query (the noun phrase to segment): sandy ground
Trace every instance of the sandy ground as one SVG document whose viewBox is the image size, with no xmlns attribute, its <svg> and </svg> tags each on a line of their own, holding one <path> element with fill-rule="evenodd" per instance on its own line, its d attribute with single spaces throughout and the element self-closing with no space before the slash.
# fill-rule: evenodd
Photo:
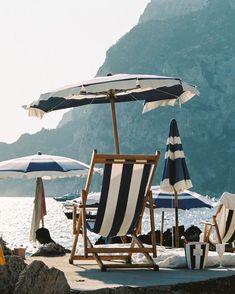
<svg viewBox="0 0 235 294">
<path fill-rule="evenodd" d="M 212 267 L 201 270 L 190 270 L 186 268 L 176 269 L 162 268 L 158 271 L 154 271 L 150 269 L 127 269 L 125 270 L 121 269 L 109 270 L 106 272 L 101 272 L 96 263 L 91 261 L 87 262 L 82 261 L 82 263 L 75 260 L 74 265 L 69 264 L 69 255 L 61 257 L 26 257 L 26 263 L 30 263 L 34 260 L 41 260 L 49 267 L 54 267 L 64 272 L 71 289 L 82 290 L 94 290 L 104 288 L 118 287 L 122 286 L 143 287 L 151 286 L 168 285 L 198 281 L 203 281 L 214 278 L 229 276 L 235 275 L 235 267 L 228 267 L 221 269 L 217 267 Z"/>
</svg>

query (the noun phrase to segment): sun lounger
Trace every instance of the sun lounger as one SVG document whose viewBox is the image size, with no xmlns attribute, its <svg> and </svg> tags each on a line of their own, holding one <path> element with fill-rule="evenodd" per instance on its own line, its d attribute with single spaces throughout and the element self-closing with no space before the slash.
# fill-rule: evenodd
<svg viewBox="0 0 235 294">
<path fill-rule="evenodd" d="M 70 258 L 70 264 L 75 260 L 82 260 L 95 259 L 103 272 L 108 268 L 151 268 L 158 271 L 158 267 L 150 255 L 151 252 L 156 257 L 156 238 L 155 233 L 151 186 L 155 173 L 160 154 L 159 152 L 155 155 L 112 155 L 98 154 L 94 150 L 85 189 L 82 192 L 82 206 L 74 204 L 73 225 L 74 240 Z M 96 219 L 92 225 L 87 226 L 86 216 L 87 212 L 86 203 L 92 178 L 94 166 L 98 164 L 104 166 L 100 200 Z M 137 236 L 141 233 L 141 223 L 146 203 L 147 195 L 150 205 L 150 218 L 152 245 L 145 247 Z M 87 233 L 87 229 L 91 230 L 102 237 L 109 238 L 118 236 L 122 238 L 124 246 L 112 247 L 98 247 L 92 244 Z M 143 253 L 147 260 L 147 263 L 136 264 L 131 264 L 131 256 L 135 253 Z M 77 254 L 76 251 L 80 234 L 83 238 L 84 255 Z M 127 236 L 131 236 L 131 243 L 125 244 Z M 107 263 L 107 261 L 118 260 L 122 262 Z M 79 214 L 76 213 L 79 209 Z"/>
</svg>

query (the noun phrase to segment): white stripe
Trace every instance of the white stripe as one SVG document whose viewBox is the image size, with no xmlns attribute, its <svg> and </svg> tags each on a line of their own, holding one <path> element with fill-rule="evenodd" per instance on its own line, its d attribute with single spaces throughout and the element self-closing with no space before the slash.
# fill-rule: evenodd
<svg viewBox="0 0 235 294">
<path fill-rule="evenodd" d="M 176 183 L 172 186 L 170 183 L 168 178 L 161 181 L 160 185 L 160 189 L 165 192 L 170 192 L 168 193 L 174 192 L 174 188 L 177 192 L 183 192 L 183 191 L 192 187 L 192 183 L 191 180 L 183 180 Z"/>
<path fill-rule="evenodd" d="M 209 247 L 209 243 L 204 243 L 205 245 L 205 254 L 203 264 L 203 269 L 205 267 L 207 262 L 208 256 Z"/>
<path fill-rule="evenodd" d="M 172 160 L 174 160 L 180 158 L 185 158 L 184 152 L 181 150 L 182 151 L 177 151 L 173 152 L 169 150 L 166 152 L 165 153 L 165 159 L 170 158 Z"/>
<path fill-rule="evenodd" d="M 145 165 L 140 164 L 136 164 L 135 166 L 134 164 L 133 171 L 130 186 L 128 198 L 125 215 L 123 221 L 123 222 L 118 233 L 117 232 L 117 236 L 125 236 L 132 222 L 133 218 L 135 214 L 140 187 L 143 173 L 143 170 Z"/>
<path fill-rule="evenodd" d="M 181 141 L 180 137 L 178 136 L 174 136 L 176 137 L 169 136 L 171 137 L 168 137 L 167 141 L 167 145 L 170 144 L 172 145 L 177 144 L 182 144 Z"/>
<path fill-rule="evenodd" d="M 99 234 L 105 237 L 106 236 L 108 235 L 111 229 L 116 209 L 120 186 L 122 173 L 123 165 L 117 164 L 112 164 L 112 169 L 110 183 L 107 199 L 106 207 L 102 224 Z"/>
<path fill-rule="evenodd" d="M 188 268 L 192 269 L 190 268 L 192 268 L 191 259 L 190 248 L 190 244 L 186 244 L 185 247 L 186 258 L 188 266 Z"/>
<path fill-rule="evenodd" d="M 222 242 L 225 243 L 229 241 L 229 240 L 232 236 L 235 230 L 235 213 L 233 213 L 233 215 L 230 225 L 229 229 L 226 234 L 222 239 Z M 224 227 L 226 227 L 225 225 Z"/>
<path fill-rule="evenodd" d="M 201 258 L 203 254 L 203 251 L 200 244 L 195 244 L 195 249 L 193 250 L 193 254 L 195 258 L 195 269 L 200 269 L 200 264 Z"/>
</svg>

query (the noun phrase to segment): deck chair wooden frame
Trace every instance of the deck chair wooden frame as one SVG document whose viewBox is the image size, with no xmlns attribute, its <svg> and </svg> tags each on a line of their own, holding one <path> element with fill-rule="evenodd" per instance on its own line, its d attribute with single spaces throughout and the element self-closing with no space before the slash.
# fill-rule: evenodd
<svg viewBox="0 0 235 294">
<path fill-rule="evenodd" d="M 124 155 L 98 154 L 94 149 L 85 188 L 82 192 L 82 203 L 79 208 L 76 204 L 73 207 L 73 228 L 74 240 L 69 261 L 72 265 L 75 260 L 96 260 L 102 271 L 106 271 L 109 268 L 151 268 L 155 270 L 160 269 L 154 261 L 150 253 L 155 257 L 157 256 L 155 226 L 151 186 L 158 163 L 160 152 L 158 152 L 154 155 Z M 87 209 L 86 204 L 95 164 L 100 164 L 104 165 L 104 171 L 100 202 L 97 212 L 97 217 L 94 224 L 95 232 L 104 237 L 120 236 L 124 244 L 127 236 L 131 235 L 131 242 L 124 247 L 104 247 L 92 245 L 87 233 Z M 141 224 L 147 198 L 149 203 L 151 235 L 152 245 L 147 247 L 144 246 L 137 236 L 141 234 Z M 110 223 L 109 218 L 112 219 L 109 209 L 112 205 L 107 208 L 109 200 L 109 204 L 116 201 L 114 220 L 119 208 L 123 206 L 122 202 L 126 202 L 126 206 L 124 209 L 125 216 L 115 219 L 122 219 L 123 223 L 119 224 L 118 233 L 115 233 L 117 228 L 113 229 L 115 224 L 115 220 L 111 226 L 111 230 L 103 234 L 106 229 L 105 226 Z M 148 263 L 139 264 L 131 263 L 131 256 L 135 253 L 143 253 Z M 76 251 L 79 239 L 79 234 L 83 239 L 84 253 L 79 255 Z M 125 228 L 124 220 L 128 219 L 134 209 L 134 216 L 129 229 Z M 136 208 L 131 206 L 131 199 L 136 197 L 137 201 Z M 136 186 L 133 177 L 139 177 L 140 183 Z M 102 212 L 104 208 L 101 201 L 107 201 L 105 211 L 102 216 Z M 129 188 L 127 198 L 126 194 L 125 186 Z M 134 196 L 133 191 L 137 191 L 138 196 Z M 97 233 L 97 228 L 102 221 L 102 223 Z M 108 188 L 106 178 L 109 177 Z M 128 173 L 131 169 L 131 174 L 130 179 Z M 115 171 L 120 170 L 121 174 Z M 111 262 L 115 260 L 120 262 Z M 107 170 L 111 171 L 110 175 Z M 128 198 L 128 200 L 123 199 Z"/>
<path fill-rule="evenodd" d="M 213 245 L 218 244 L 227 243 L 225 244 L 233 243 L 235 240 L 235 209 L 231 207 L 230 207 L 228 199 L 234 197 L 235 200 L 235 195 L 230 193 L 225 192 L 221 197 L 221 202 L 223 202 L 223 199 L 227 198 L 225 202 L 219 205 L 215 215 L 212 216 L 212 222 L 202 222 L 204 225 L 204 241 L 213 244 Z M 226 247 L 226 251 L 235 251 L 235 247 Z M 223 221 L 222 225 L 219 223 L 222 217 L 224 218 L 224 223 Z M 212 239 L 213 230 L 215 235 Z"/>
</svg>

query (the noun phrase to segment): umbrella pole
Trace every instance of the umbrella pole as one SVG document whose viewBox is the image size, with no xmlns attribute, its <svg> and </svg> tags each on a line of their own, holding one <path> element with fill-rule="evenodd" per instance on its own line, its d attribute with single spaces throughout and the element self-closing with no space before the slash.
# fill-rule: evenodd
<svg viewBox="0 0 235 294">
<path fill-rule="evenodd" d="M 178 248 L 179 248 L 179 233 L 178 218 L 178 194 L 176 190 L 174 188 L 175 200 L 175 247 Z"/>
<path fill-rule="evenodd" d="M 118 135 L 117 122 L 116 117 L 116 113 L 115 106 L 114 97 L 110 97 L 111 106 L 112 114 L 113 129 L 114 133 L 114 140 L 116 152 L 118 154 L 120 154 L 119 142 Z"/>
<path fill-rule="evenodd" d="M 164 211 L 162 211 L 161 220 L 161 224 L 160 239 L 160 245 L 163 246 L 163 236 L 164 222 Z"/>
</svg>

